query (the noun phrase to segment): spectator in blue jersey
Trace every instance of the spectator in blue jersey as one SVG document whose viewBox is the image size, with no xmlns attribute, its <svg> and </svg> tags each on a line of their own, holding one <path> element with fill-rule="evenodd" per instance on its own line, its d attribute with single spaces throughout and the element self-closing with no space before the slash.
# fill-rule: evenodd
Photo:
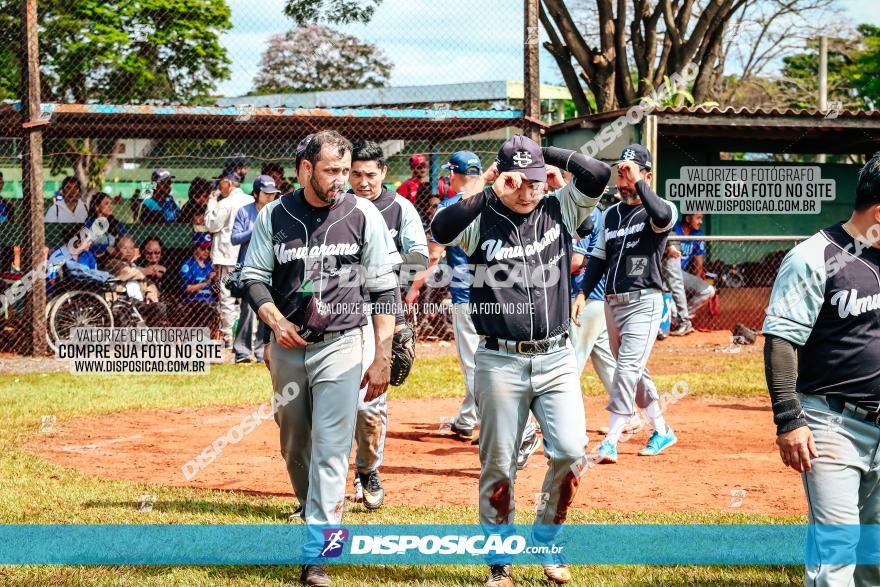
<svg viewBox="0 0 880 587">
<path fill-rule="evenodd" d="M 231 237 L 231 244 L 239 246 L 238 265 L 243 265 L 257 215 L 267 204 L 273 201 L 279 192 L 274 180 L 270 175 L 260 175 L 254 180 L 252 195 L 256 201 L 239 209 L 234 220 Z M 256 313 L 249 303 L 241 303 L 236 336 L 233 343 L 233 348 L 236 363 L 250 363 L 253 355 L 259 363 L 263 361 L 263 348 L 262 343 L 265 331 L 265 326 L 257 317 Z"/>
<path fill-rule="evenodd" d="M 92 252 L 101 266 L 116 254 L 116 244 L 119 238 L 127 234 L 127 227 L 113 215 L 113 197 L 103 192 L 97 192 L 92 197 L 85 226 L 91 229 L 93 240 Z"/>
<path fill-rule="evenodd" d="M 664 282 L 674 301 L 674 316 L 678 325 L 669 333 L 673 336 L 685 336 L 694 330 L 691 320 L 701 306 L 715 295 L 715 289 L 705 281 L 704 261 L 705 247 L 702 240 L 684 240 L 668 244 L 662 267 Z M 685 215 L 674 225 L 673 230 L 679 236 L 702 236 L 703 213 Z"/>
<path fill-rule="evenodd" d="M 210 260 L 211 250 L 213 240 L 210 233 L 200 232 L 193 235 L 193 255 L 182 264 L 179 270 L 183 297 L 182 301 L 184 318 L 187 326 L 198 326 L 207 327 L 214 331 L 217 326 L 217 314 L 215 308 L 216 299 L 214 289 L 217 283 L 217 274 Z"/>
<path fill-rule="evenodd" d="M 4 272 L 10 269 L 13 263 L 14 257 L 14 250 L 12 246 L 6 245 L 0 243 L 0 272 Z M 0 196 L 0 224 L 13 222 L 14 217 L 14 209 L 10 203 L 5 199 Z M 5 184 L 2 172 L 0 172 L 0 192 L 1 194 Z"/>
<path fill-rule="evenodd" d="M 179 209 L 172 195 L 172 181 L 174 177 L 168 169 L 158 168 L 151 174 L 151 181 L 153 185 L 152 195 L 143 202 L 141 213 L 141 224 L 149 224 L 173 223 L 178 221 Z"/>
<path fill-rule="evenodd" d="M 51 291 L 63 274 L 67 277 L 77 282 L 78 287 L 85 287 L 105 284 L 111 278 L 110 274 L 97 268 L 97 262 L 90 249 L 92 245 L 92 238 L 90 230 L 81 226 L 70 226 L 64 232 L 64 243 L 50 253 L 47 263 L 47 290 Z"/>
</svg>

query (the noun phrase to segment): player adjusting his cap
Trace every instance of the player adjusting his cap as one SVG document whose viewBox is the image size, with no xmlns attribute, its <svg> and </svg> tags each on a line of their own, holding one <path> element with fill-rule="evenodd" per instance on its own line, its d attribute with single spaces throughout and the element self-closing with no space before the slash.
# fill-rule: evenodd
<svg viewBox="0 0 880 587">
<path fill-rule="evenodd" d="M 303 516 L 309 528 L 301 577 L 303 584 L 317 586 L 333 585 L 319 561 L 323 540 L 322 527 L 341 524 L 349 459 L 361 387 L 366 386 L 365 402 L 384 394 L 388 386 L 394 319 L 392 309 L 397 281 L 393 267 L 401 263 L 390 234 L 378 210 L 370 202 L 343 191 L 350 172 L 352 143 L 334 131 L 321 131 L 312 137 L 303 153 L 299 179 L 303 187 L 266 205 L 257 216 L 242 272 L 249 298 L 260 319 L 272 329 L 270 363 L 281 449 L 296 496 L 303 507 Z M 363 369 L 363 331 L 368 318 L 363 306 L 369 299 L 376 357 Z"/>
<path fill-rule="evenodd" d="M 536 518 L 533 535 L 537 542 L 547 544 L 557 533 L 577 492 L 579 478 L 573 467 L 583 456 L 586 444 L 584 408 L 574 354 L 568 340 L 570 313 L 570 290 L 569 275 L 573 233 L 593 211 L 611 174 L 608 165 L 573 151 L 551 147 L 543 148 L 525 136 L 515 136 L 503 144 L 498 154 L 498 176 L 491 187 L 438 211 L 430 227 L 436 241 L 449 246 L 460 245 L 476 268 L 470 295 L 471 316 L 477 332 L 482 338 L 475 357 L 475 395 L 479 407 L 481 472 L 479 486 L 480 523 L 491 533 L 508 533 L 514 520 L 514 486 L 517 453 L 531 409 L 543 430 L 544 451 L 549 463 L 542 490 L 546 495 Z M 491 554 L 488 587 L 513 586 L 509 557 Z M 574 182 L 545 196 L 546 163 L 573 172 Z M 570 571 L 557 555 L 548 555 L 543 561 L 545 575 L 559 585 L 571 581 Z"/>
<path fill-rule="evenodd" d="M 424 269 L 427 263 L 428 250 L 426 236 L 418 213 L 411 202 L 393 191 L 385 189 L 383 183 L 388 169 L 381 146 L 372 141 L 359 141 L 354 144 L 350 180 L 354 194 L 371 202 L 381 214 L 409 275 Z M 383 394 L 369 402 L 359 400 L 355 439 L 357 443 L 355 484 L 356 494 L 362 493 L 364 505 L 371 510 L 379 508 L 385 499 L 379 469 L 383 459 L 387 428 L 387 394 Z M 400 289 L 395 291 L 395 326 L 392 350 L 392 385 L 401 385 L 408 374 L 415 356 L 415 334 L 404 319 Z M 364 363 L 371 362 L 374 352 L 371 329 L 368 323 L 365 327 Z"/>
<path fill-rule="evenodd" d="M 660 265 L 668 236 L 677 218 L 676 208 L 654 192 L 649 183 L 653 176 L 651 154 L 643 145 L 634 144 L 625 148 L 618 162 L 617 188 L 622 201 L 609 207 L 602 216 L 599 237 L 586 265 L 581 292 L 574 303 L 573 318 L 578 325 L 586 298 L 605 275 L 606 318 L 611 348 L 617 362 L 606 408 L 611 414 L 608 433 L 598 450 L 598 463 L 617 463 L 617 442 L 635 412 L 635 404 L 644 410 L 654 429 L 647 444 L 638 454 L 653 457 L 677 442 L 675 434 L 665 422 L 657 390 L 648 372 L 646 364 L 658 332 L 663 307 Z"/>
</svg>

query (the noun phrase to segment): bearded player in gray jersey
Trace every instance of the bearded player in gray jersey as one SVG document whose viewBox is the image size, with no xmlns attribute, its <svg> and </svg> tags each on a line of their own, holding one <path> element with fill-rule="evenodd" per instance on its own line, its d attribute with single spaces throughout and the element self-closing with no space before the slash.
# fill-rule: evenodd
<svg viewBox="0 0 880 587">
<path fill-rule="evenodd" d="M 570 291 L 569 274 L 573 234 L 593 210 L 611 174 L 607 165 L 576 152 L 550 147 L 543 149 L 528 137 L 514 136 L 501 147 L 498 156 L 498 177 L 491 187 L 438 211 L 431 225 L 433 237 L 442 245 L 460 245 L 475 266 L 475 279 L 470 291 L 471 317 L 482 340 L 476 353 L 475 394 L 479 410 L 481 475 L 479 489 L 480 523 L 492 533 L 507 533 L 514 520 L 514 486 L 517 452 L 530 411 L 536 416 L 543 432 L 544 451 L 549 463 L 542 490 L 546 497 L 535 520 L 533 538 L 547 545 L 557 534 L 576 493 L 579 480 L 572 467 L 583 456 L 586 443 L 584 407 L 575 358 L 568 337 L 570 314 Z M 488 587 L 512 587 L 510 558 L 491 555 Z M 574 181 L 544 197 L 547 175 L 545 162 L 573 173 Z M 572 580 L 566 565 L 555 555 L 543 559 L 545 576 L 559 585 Z"/>
<path fill-rule="evenodd" d="M 275 418 L 280 428 L 281 449 L 294 490 L 304 509 L 304 517 L 309 527 L 309 539 L 303 550 L 305 561 L 300 580 L 310 586 L 332 586 L 319 557 L 323 543 L 322 527 L 341 524 L 348 467 L 361 387 L 366 386 L 365 402 L 384 394 L 389 383 L 391 346 L 394 326 L 393 306 L 397 280 L 393 267 L 401 263 L 390 234 L 378 210 L 366 200 L 344 192 L 351 165 L 351 143 L 334 131 L 322 131 L 313 136 L 303 152 L 299 189 L 268 204 L 257 217 L 242 273 L 250 302 L 263 322 L 271 328 L 270 372 L 275 393 Z M 363 369 L 364 328 L 367 322 L 363 304 L 370 300 L 376 357 Z"/>
<path fill-rule="evenodd" d="M 649 151 L 642 145 L 634 144 L 625 148 L 618 163 L 617 187 L 622 201 L 609 207 L 602 216 L 599 238 L 587 262 L 581 292 L 576 299 L 572 317 L 578 325 L 586 297 L 605 275 L 606 314 L 610 343 L 617 363 L 606 409 L 611 413 L 608 433 L 598 450 L 598 463 L 617 463 L 617 443 L 625 427 L 634 414 L 636 405 L 643 409 L 654 429 L 646 446 L 638 454 L 642 456 L 655 456 L 677 442 L 675 432 L 666 424 L 656 388 L 648 372 L 646 364 L 658 332 L 662 310 L 662 280 L 660 266 L 669 232 L 674 226 L 677 216 L 676 208 L 653 191 L 649 183 L 652 178 L 652 159 Z"/>
</svg>

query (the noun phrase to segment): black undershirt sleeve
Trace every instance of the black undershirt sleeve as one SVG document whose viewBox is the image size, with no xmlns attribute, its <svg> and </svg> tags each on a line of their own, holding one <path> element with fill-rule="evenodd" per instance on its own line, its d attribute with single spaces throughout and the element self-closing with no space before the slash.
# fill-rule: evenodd
<svg viewBox="0 0 880 587">
<path fill-rule="evenodd" d="M 417 252 L 412 252 L 405 254 L 401 254 L 403 265 L 417 266 L 420 271 L 426 269 L 428 258 L 424 254 Z"/>
<path fill-rule="evenodd" d="M 247 294 L 248 302 L 256 313 L 262 305 L 269 302 L 274 302 L 268 285 L 259 281 L 251 281 L 247 283 Z"/>
<path fill-rule="evenodd" d="M 771 399 L 774 416 L 774 422 L 777 426 L 777 434 L 781 434 L 807 425 L 796 391 L 796 346 L 788 340 L 767 333 L 765 337 L 764 353 L 765 365 L 765 375 Z"/>
<path fill-rule="evenodd" d="M 374 292 L 369 292 L 370 300 L 372 304 L 371 315 L 395 315 L 395 292 L 396 288 L 392 288 L 387 290 Z"/>
<path fill-rule="evenodd" d="M 467 199 L 463 199 L 452 205 L 444 208 L 436 214 L 431 224 L 431 233 L 434 239 L 441 244 L 451 243 L 460 234 L 478 217 L 494 194 L 494 190 L 490 186 L 482 191 Z"/>
<path fill-rule="evenodd" d="M 546 163 L 573 173 L 575 186 L 582 194 L 595 198 L 601 196 L 611 176 L 611 168 L 605 163 L 576 151 L 554 147 L 543 147 L 542 152 Z"/>
<path fill-rule="evenodd" d="M 641 180 L 636 183 L 636 189 L 649 217 L 656 228 L 668 227 L 671 222 L 673 217 L 673 212 L 669 204 L 657 195 L 645 180 Z"/>
<path fill-rule="evenodd" d="M 607 261 L 596 257 L 589 256 L 585 266 L 581 292 L 587 297 L 599 283 L 606 271 Z"/>
</svg>

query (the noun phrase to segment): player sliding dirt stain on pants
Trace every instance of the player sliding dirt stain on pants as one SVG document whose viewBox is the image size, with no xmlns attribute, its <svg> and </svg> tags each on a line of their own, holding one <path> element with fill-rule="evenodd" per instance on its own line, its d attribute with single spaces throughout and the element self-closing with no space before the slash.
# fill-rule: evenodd
<svg viewBox="0 0 880 587">
<path fill-rule="evenodd" d="M 576 463 L 583 458 L 587 442 L 584 409 L 575 356 L 568 340 L 570 313 L 570 271 L 573 234 L 591 214 L 611 174 L 608 165 L 572 151 L 550 147 L 543 149 L 527 137 L 515 136 L 503 144 L 497 158 L 499 174 L 491 187 L 438 211 L 431 226 L 434 238 L 441 244 L 461 247 L 478 270 L 485 269 L 486 279 L 472 284 L 470 302 L 474 326 L 482 338 L 475 360 L 475 394 L 481 426 L 480 447 L 481 470 L 479 488 L 480 521 L 489 533 L 505 533 L 514 521 L 514 486 L 517 454 L 531 409 L 542 429 L 548 466 L 542 489 L 544 493 L 532 535 L 536 542 L 547 544 L 557 534 L 577 491 Z M 490 555 L 487 587 L 508 587 L 514 585 L 509 557 Z M 571 582 L 570 571 L 558 555 L 549 555 L 541 560 L 545 576 L 558 585 Z M 574 181 L 564 186 L 559 168 L 548 170 L 544 161 L 573 173 Z M 545 195 L 547 183 L 555 190 Z"/>
</svg>

